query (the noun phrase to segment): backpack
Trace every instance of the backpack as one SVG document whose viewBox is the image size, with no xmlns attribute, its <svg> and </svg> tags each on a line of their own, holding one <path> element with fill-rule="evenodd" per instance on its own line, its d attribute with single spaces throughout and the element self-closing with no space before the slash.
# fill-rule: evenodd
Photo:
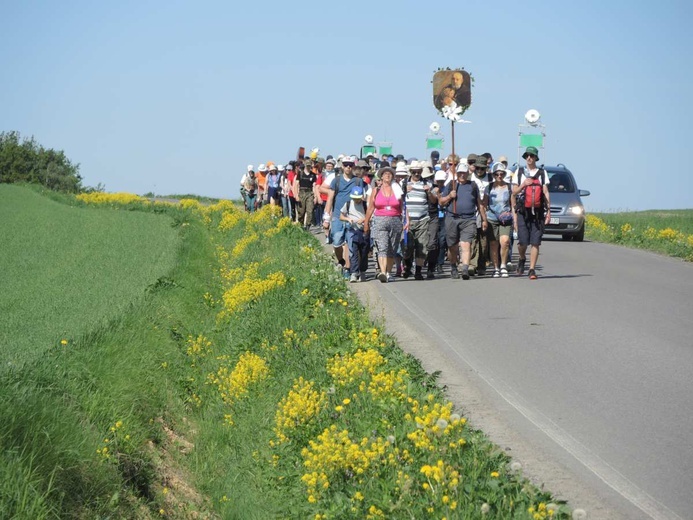
<svg viewBox="0 0 693 520">
<path fill-rule="evenodd" d="M 333 199 L 333 204 L 336 204 L 337 196 L 340 190 L 340 184 L 343 177 L 341 173 L 337 173 L 339 174 L 335 174 L 335 187 Z M 357 178 L 359 182 L 354 186 L 359 186 L 363 188 L 365 187 L 365 183 L 364 183 L 362 178 Z M 339 210 L 333 206 L 333 212 Z M 366 204 L 364 201 L 364 207 Z"/>
<path fill-rule="evenodd" d="M 522 205 L 525 209 L 539 210 L 543 208 L 544 197 L 543 194 L 543 183 L 539 180 L 541 176 L 544 181 L 545 179 L 545 172 L 543 168 L 539 168 L 536 174 L 532 177 L 532 184 L 524 188 L 522 195 L 524 202 Z"/>
</svg>

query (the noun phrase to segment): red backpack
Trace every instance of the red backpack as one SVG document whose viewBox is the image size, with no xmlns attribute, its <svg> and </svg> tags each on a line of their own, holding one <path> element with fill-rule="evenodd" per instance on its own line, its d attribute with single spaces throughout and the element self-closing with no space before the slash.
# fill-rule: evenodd
<svg viewBox="0 0 693 520">
<path fill-rule="evenodd" d="M 532 178 L 532 184 L 524 188 L 524 207 L 527 209 L 541 209 L 543 206 L 543 186 L 539 179 L 544 175 L 544 171 L 541 167 Z"/>
</svg>

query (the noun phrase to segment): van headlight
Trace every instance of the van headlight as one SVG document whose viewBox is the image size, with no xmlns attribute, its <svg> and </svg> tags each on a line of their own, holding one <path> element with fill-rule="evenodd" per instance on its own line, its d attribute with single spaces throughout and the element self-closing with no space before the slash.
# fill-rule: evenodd
<svg viewBox="0 0 693 520">
<path fill-rule="evenodd" d="M 583 215 L 584 213 L 584 207 L 580 205 L 575 205 L 568 208 L 568 212 L 575 215 Z"/>
</svg>

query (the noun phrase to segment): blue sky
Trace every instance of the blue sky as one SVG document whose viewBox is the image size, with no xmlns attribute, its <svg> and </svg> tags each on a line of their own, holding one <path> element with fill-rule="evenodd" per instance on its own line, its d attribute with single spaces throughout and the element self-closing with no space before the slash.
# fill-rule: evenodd
<svg viewBox="0 0 693 520">
<path fill-rule="evenodd" d="M 393 152 L 420 159 L 428 155 L 424 144 L 430 122 L 440 122 L 450 152 L 450 124 L 438 116 L 432 102 L 432 75 L 438 67 L 465 68 L 474 78 L 471 106 L 465 116 L 473 124 L 456 126 L 456 152 L 518 156 L 518 126 L 529 108 L 540 110 L 547 135 L 541 159 L 548 164 L 564 163 L 573 171 L 580 187 L 593 193 L 583 200 L 589 211 L 693 207 L 693 190 L 686 174 L 679 190 L 673 182 L 676 163 L 688 174 L 690 130 L 693 112 L 693 32 L 689 28 L 693 7 L 686 1 L 483 2 L 431 3 L 418 1 L 276 2 L 167 1 L 64 2 L 0 0 L 2 41 L 0 48 L 0 131 L 16 130 L 50 148 L 61 149 L 80 167 L 86 185 L 104 184 L 107 191 L 186 193 L 226 198 L 238 198 L 238 184 L 247 164 L 284 163 L 294 158 L 298 147 L 319 147 L 324 154 L 357 153 L 366 134 L 393 143 Z"/>
</svg>

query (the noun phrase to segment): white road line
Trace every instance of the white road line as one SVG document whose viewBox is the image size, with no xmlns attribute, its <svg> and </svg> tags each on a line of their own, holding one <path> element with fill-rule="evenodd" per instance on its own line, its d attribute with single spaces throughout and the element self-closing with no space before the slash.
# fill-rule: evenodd
<svg viewBox="0 0 693 520">
<path fill-rule="evenodd" d="M 481 379 L 501 397 L 537 428 L 570 454 L 586 468 L 624 498 L 655 520 L 685 520 L 676 513 L 641 489 L 600 457 L 574 438 L 541 412 L 533 409 L 523 402 L 522 398 L 502 381 L 498 381 L 486 373 L 477 362 L 459 352 L 449 340 L 437 331 L 443 328 L 430 314 L 401 298 L 389 286 L 385 285 L 391 295 L 414 315 L 419 317 L 423 314 L 427 314 L 426 320 L 418 319 L 434 335 L 447 345 L 448 349 L 479 375 Z"/>
</svg>

